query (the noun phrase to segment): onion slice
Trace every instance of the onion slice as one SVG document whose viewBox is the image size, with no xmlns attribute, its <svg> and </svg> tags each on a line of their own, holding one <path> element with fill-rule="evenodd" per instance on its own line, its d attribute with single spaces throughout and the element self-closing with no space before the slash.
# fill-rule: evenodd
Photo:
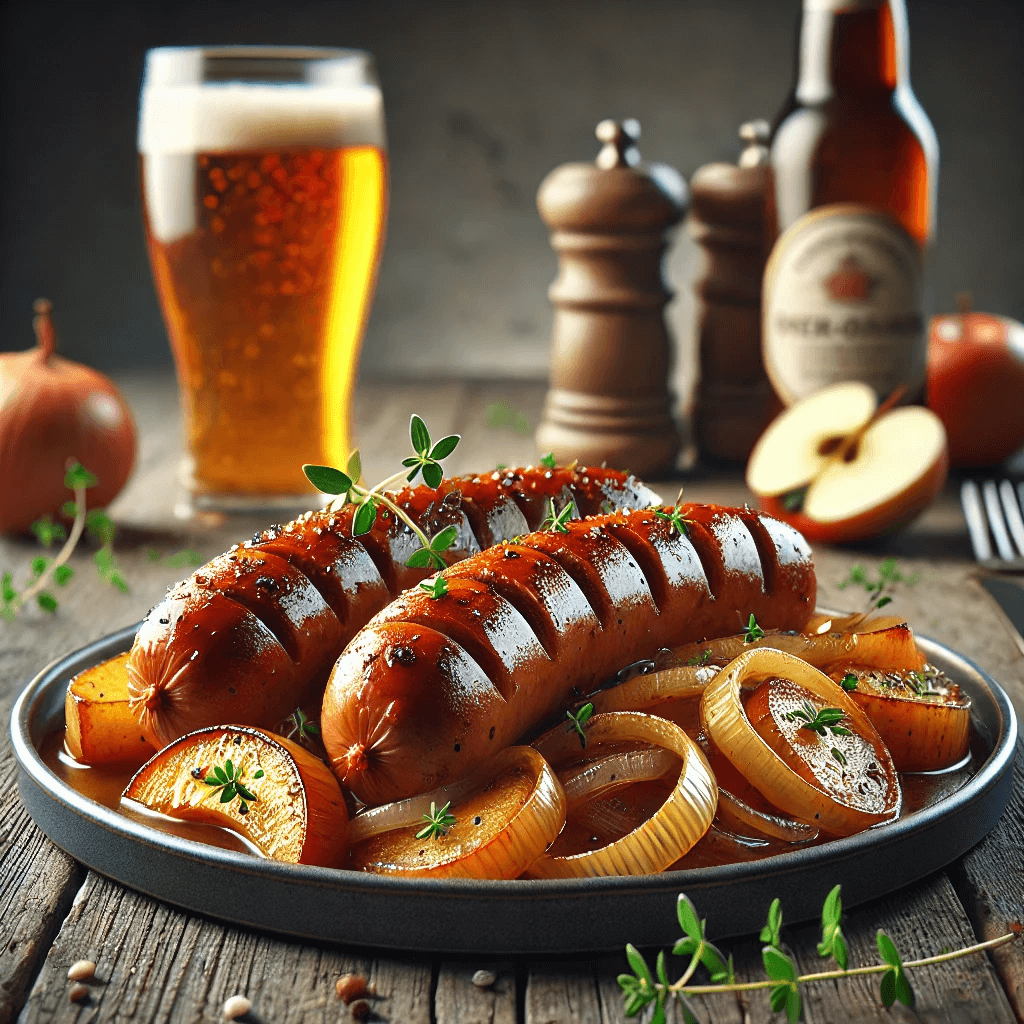
<svg viewBox="0 0 1024 1024">
<path fill-rule="evenodd" d="M 699 702 L 706 686 L 718 673 L 720 667 L 705 665 L 682 665 L 633 677 L 608 689 L 598 691 L 587 698 L 593 705 L 594 714 L 621 711 L 639 711 L 657 715 L 673 721 L 694 737 L 699 729 Z"/>
<path fill-rule="evenodd" d="M 515 745 L 500 752 L 467 782 L 458 802 L 447 794 L 459 791 L 457 786 L 424 797 L 429 807 L 431 796 L 439 808 L 452 798 L 451 812 L 456 823 L 439 831 L 438 835 L 417 838 L 425 823 L 422 818 L 408 822 L 415 809 L 410 801 L 397 802 L 403 806 L 392 805 L 391 820 L 403 823 L 389 830 L 372 834 L 351 846 L 346 866 L 361 871 L 408 877 L 457 877 L 487 879 L 508 879 L 518 877 L 552 842 L 565 821 L 565 795 L 552 769 L 534 748 Z M 371 823 L 359 827 L 369 830 L 375 826 Z M 376 820 L 379 825 L 387 816 L 383 814 Z"/>
<path fill-rule="evenodd" d="M 840 663 L 887 670 L 923 670 L 926 660 L 917 647 L 912 630 L 904 621 L 885 628 L 868 632 L 833 632 L 818 634 L 770 631 L 763 637 L 747 643 L 743 634 L 678 647 L 658 662 L 661 667 L 685 666 L 688 660 L 699 658 L 706 664 L 724 665 L 748 651 L 767 648 L 784 652 L 823 670 Z"/>
<path fill-rule="evenodd" d="M 732 661 L 706 690 L 701 705 L 701 723 L 710 740 L 767 800 L 795 819 L 836 835 L 849 835 L 891 819 L 899 813 L 902 796 L 895 767 L 890 754 L 865 713 L 835 682 L 802 660 L 778 650 L 761 648 L 748 651 Z M 783 737 L 779 744 L 789 752 L 784 758 L 753 728 L 741 694 L 771 680 L 789 681 L 827 706 L 843 710 L 843 727 L 870 749 L 870 762 L 855 766 L 857 774 L 836 768 L 836 784 L 830 784 L 803 766 L 793 747 Z"/>
<path fill-rule="evenodd" d="M 556 773 L 566 794 L 567 815 L 583 803 L 637 782 L 659 779 L 674 771 L 678 774 L 681 764 L 679 756 L 665 748 L 647 748 L 638 750 L 625 751 Z"/>
<path fill-rule="evenodd" d="M 529 868 L 527 877 L 583 877 L 650 874 L 662 871 L 689 850 L 711 825 L 717 801 L 717 786 L 701 751 L 679 726 L 664 719 L 636 712 L 617 712 L 593 716 L 585 725 L 588 747 L 606 744 L 649 744 L 673 752 L 683 762 L 676 784 L 660 808 L 637 828 L 622 837 L 596 849 L 564 856 L 541 855 Z M 536 743 L 556 764 L 580 755 L 579 737 L 559 727 L 541 737 Z"/>
</svg>

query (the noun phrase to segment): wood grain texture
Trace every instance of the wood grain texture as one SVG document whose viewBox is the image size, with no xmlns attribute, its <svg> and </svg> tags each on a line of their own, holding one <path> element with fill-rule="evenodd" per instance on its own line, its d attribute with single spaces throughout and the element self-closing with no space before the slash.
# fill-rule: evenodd
<svg viewBox="0 0 1024 1024">
<path fill-rule="evenodd" d="M 9 748 L 0 757 L 0 1024 L 9 1024 L 14 1018 L 85 875 L 84 869 L 52 844 L 30 820 L 17 795 L 16 781 L 17 771 L 13 754 Z"/>
<path fill-rule="evenodd" d="M 354 972 L 366 978 L 377 994 L 370 1000 L 377 1018 L 411 1024 L 431 1024 L 432 971 L 429 960 L 365 957 L 339 949 L 299 943 L 188 914 L 128 890 L 91 872 L 53 945 L 26 1003 L 20 1023 L 95 1020 L 155 1024 L 220 1020 L 223 1003 L 232 995 L 241 994 L 252 1000 L 252 1020 L 277 1024 L 350 1020 L 350 1013 L 337 998 L 334 984 L 341 975 Z M 87 1016 L 68 1000 L 67 967 L 82 957 L 96 962 L 96 980 L 91 986 Z"/>
<path fill-rule="evenodd" d="M 944 947 L 966 946 L 976 941 L 968 919 L 945 875 L 938 874 L 901 892 L 855 909 L 844 917 L 844 933 L 849 941 L 851 967 L 880 963 L 874 934 L 881 928 L 891 937 L 906 961 L 934 955 Z M 561 960 L 531 968 L 526 993 L 526 1024 L 583 1024 L 590 1021 L 625 1023 L 622 997 L 614 976 L 629 969 L 625 957 L 579 962 Z M 916 1020 L 974 1022 L 978 1024 L 1012 1024 L 1015 1018 L 999 980 L 983 954 L 907 972 L 916 995 Z M 821 1023 L 899 1021 L 901 1010 L 885 1010 L 879 998 L 879 975 L 810 983 L 803 987 L 805 1020 Z M 748 993 L 725 993 L 692 998 L 692 1009 L 705 1024 L 731 1024 L 772 1019 L 767 989 Z M 820 938 L 820 927 L 812 924 L 787 929 L 784 916 L 783 941 L 802 975 L 835 969 L 835 963 L 818 958 L 815 947 Z M 758 941 L 749 939 L 724 943 L 722 952 L 734 954 L 737 977 L 741 982 L 765 979 Z M 673 982 L 684 970 L 688 961 L 669 955 L 668 976 Z M 680 1008 L 674 1003 L 668 1021 L 683 1020 Z M 653 972 L 657 950 L 644 950 L 647 961 Z"/>
<path fill-rule="evenodd" d="M 434 1024 L 517 1024 L 517 989 L 515 964 L 510 961 L 497 962 L 482 959 L 478 961 L 442 962 L 438 971 L 434 1001 Z M 480 987 L 472 983 L 474 975 L 478 970 L 490 970 L 497 976 L 494 984 L 487 987 Z"/>
<path fill-rule="evenodd" d="M 1006 933 L 1010 923 L 1024 921 L 1024 776 L 1024 736 L 1018 740 L 1014 765 L 1014 791 L 1007 809 L 993 831 L 967 854 L 950 872 L 951 878 L 980 938 L 989 939 Z M 1024 940 L 1019 940 L 1011 945 L 995 949 L 990 954 L 1018 1019 L 1024 1022 Z"/>
</svg>

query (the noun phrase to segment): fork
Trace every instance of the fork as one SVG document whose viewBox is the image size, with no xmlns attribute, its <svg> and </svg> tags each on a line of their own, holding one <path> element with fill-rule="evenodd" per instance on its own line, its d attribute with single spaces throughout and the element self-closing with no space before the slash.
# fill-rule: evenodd
<svg viewBox="0 0 1024 1024">
<path fill-rule="evenodd" d="M 997 483 L 992 480 L 983 481 L 980 488 L 974 480 L 964 481 L 961 488 L 961 501 L 976 559 L 982 567 L 996 571 L 1024 572 L 1024 481 L 1014 484 L 1007 478 Z M 993 552 L 990 533 L 997 553 Z"/>
</svg>

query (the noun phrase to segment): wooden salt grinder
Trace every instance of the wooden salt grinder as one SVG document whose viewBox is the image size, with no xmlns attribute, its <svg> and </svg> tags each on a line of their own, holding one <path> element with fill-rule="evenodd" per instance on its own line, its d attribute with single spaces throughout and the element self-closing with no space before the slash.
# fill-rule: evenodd
<svg viewBox="0 0 1024 1024">
<path fill-rule="evenodd" d="M 701 460 L 707 462 L 745 462 L 758 437 L 781 407 L 766 376 L 761 355 L 761 289 L 766 257 L 765 209 L 766 189 L 771 186 L 767 144 L 770 130 L 766 121 L 753 121 L 741 126 L 739 136 L 747 144 L 738 164 L 714 163 L 699 168 L 691 179 L 692 205 L 688 231 L 706 253 L 702 273 L 696 281 L 699 375 L 693 403 L 693 435 Z"/>
<path fill-rule="evenodd" d="M 673 468 L 679 445 L 667 380 L 671 362 L 671 346 L 662 311 L 672 294 L 665 286 L 661 265 L 667 229 L 680 221 L 685 208 L 686 186 L 679 173 L 663 164 L 641 169 L 635 144 L 640 125 L 608 120 L 598 125 L 596 135 L 604 145 L 594 164 L 571 163 L 552 170 L 539 187 L 537 203 L 559 257 L 559 273 L 548 292 L 555 309 L 551 344 L 551 384 L 536 441 L 541 452 L 551 451 L 559 463 L 603 464 L 647 475 Z"/>
</svg>

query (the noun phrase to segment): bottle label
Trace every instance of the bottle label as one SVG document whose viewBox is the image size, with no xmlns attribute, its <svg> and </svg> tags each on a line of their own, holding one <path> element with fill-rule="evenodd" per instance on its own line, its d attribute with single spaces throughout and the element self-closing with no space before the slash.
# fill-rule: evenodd
<svg viewBox="0 0 1024 1024">
<path fill-rule="evenodd" d="M 902 384 L 910 397 L 920 394 L 925 380 L 927 346 L 923 312 L 923 273 L 921 249 L 901 225 L 883 213 L 857 204 L 835 204 L 817 208 L 793 223 L 776 242 L 766 266 L 763 295 L 763 355 L 767 373 L 778 394 L 788 405 L 833 383 L 856 379 L 873 386 L 882 401 Z"/>
</svg>

